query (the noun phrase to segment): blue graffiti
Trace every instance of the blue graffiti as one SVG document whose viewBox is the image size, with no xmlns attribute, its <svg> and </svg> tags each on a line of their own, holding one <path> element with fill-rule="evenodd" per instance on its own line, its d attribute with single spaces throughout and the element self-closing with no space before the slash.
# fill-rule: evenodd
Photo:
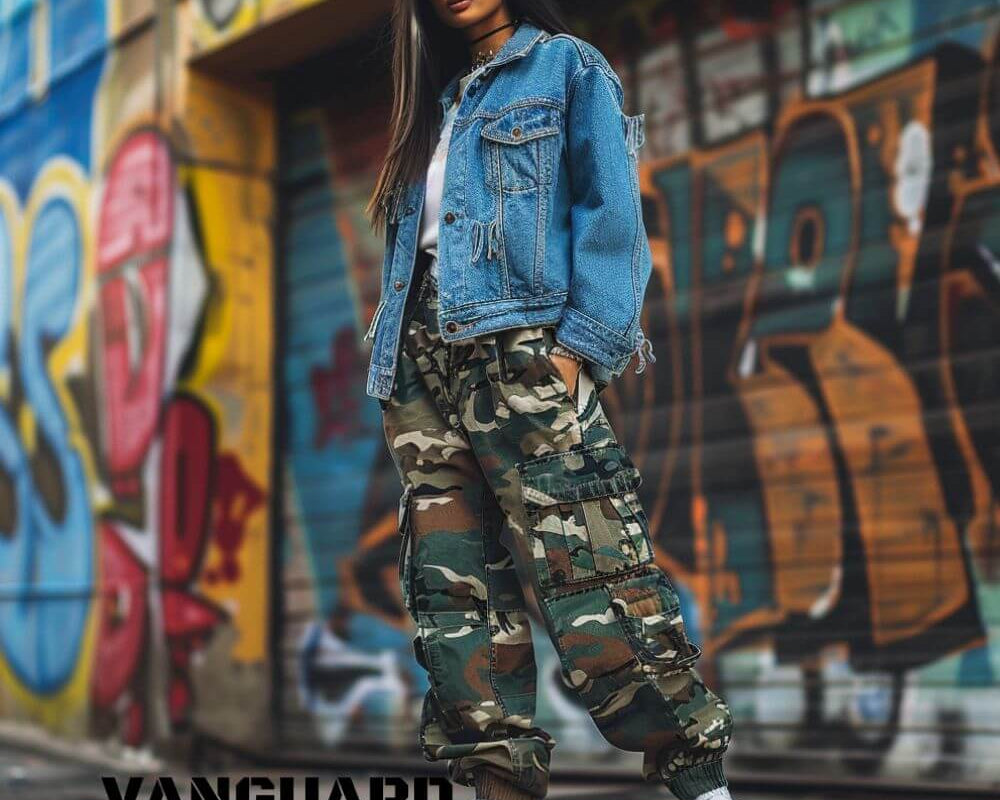
<svg viewBox="0 0 1000 800">
<path fill-rule="evenodd" d="M 105 64 L 108 45 L 106 13 L 108 5 L 102 0 L 62 0 L 45 4 L 32 0 L 10 0 L 0 4 L 0 179 L 10 182 L 22 203 L 26 200 L 36 176 L 54 156 L 65 156 L 88 171 L 91 163 L 93 128 L 91 121 L 95 96 Z"/>
<path fill-rule="evenodd" d="M 22 220 L 0 218 L 0 493 L 7 507 L 0 509 L 0 651 L 23 686 L 39 694 L 57 691 L 70 679 L 78 661 L 94 587 L 94 533 L 83 463 L 71 440 L 68 419 L 49 372 L 48 355 L 74 324 L 82 274 L 83 245 L 79 223 L 70 204 L 54 198 L 35 217 L 28 247 L 24 281 L 16 297 L 11 232 Z M 66 0 L 45 4 L 32 0 L 14 0 L 0 5 L 0 174 L 24 206 L 40 171 L 55 157 L 68 158 L 88 173 L 92 156 L 92 106 L 104 67 L 107 47 L 107 4 L 102 0 Z"/>
<path fill-rule="evenodd" d="M 93 521 L 90 513 L 86 478 L 81 458 L 71 441 L 68 422 L 48 369 L 48 353 L 71 329 L 82 277 L 82 241 L 78 221 L 71 206 L 62 199 L 49 201 L 41 210 L 31 232 L 21 305 L 20 336 L 12 334 L 13 267 L 9 237 L 9 220 L 0 220 L 0 373 L 10 385 L 15 374 L 34 422 L 33 447 L 26 447 L 19 422 L 24 415 L 0 404 L 0 475 L 9 482 L 14 507 L 6 514 L 14 529 L 1 532 L 0 543 L 0 646 L 12 670 L 25 686 L 38 693 L 56 692 L 70 679 L 77 664 L 90 607 L 95 566 Z"/>
</svg>

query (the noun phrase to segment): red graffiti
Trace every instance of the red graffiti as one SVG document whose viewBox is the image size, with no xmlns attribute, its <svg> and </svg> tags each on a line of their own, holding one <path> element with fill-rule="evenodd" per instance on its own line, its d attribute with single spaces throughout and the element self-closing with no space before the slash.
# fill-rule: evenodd
<svg viewBox="0 0 1000 800">
<path fill-rule="evenodd" d="M 344 328 L 336 333 L 331 344 L 331 364 L 329 368 L 316 366 L 311 370 L 310 380 L 317 416 L 317 421 L 314 438 L 314 448 L 320 449 L 335 438 L 347 436 L 351 432 L 361 429 L 360 408 L 355 385 L 361 367 L 358 356 L 355 333 L 349 328 Z"/>
<path fill-rule="evenodd" d="M 213 631 L 225 618 L 225 612 L 194 593 L 192 583 L 196 578 L 208 539 L 208 524 L 213 494 L 216 489 L 216 434 L 211 416 L 204 404 L 194 397 L 178 394 L 166 409 L 163 426 L 163 455 L 161 463 L 160 530 L 160 563 L 164 581 L 169 584 L 163 590 L 163 624 L 171 663 L 168 705 L 171 723 L 177 727 L 187 720 L 193 698 L 189 673 L 191 654 L 204 646 Z"/>
<path fill-rule="evenodd" d="M 111 524 L 103 523 L 100 528 L 100 559 L 102 580 L 99 604 L 98 639 L 99 645 L 96 651 L 92 699 L 98 708 L 111 708 L 115 702 L 126 690 L 140 661 L 144 648 L 148 602 L 147 572 L 144 567 Z"/>
<path fill-rule="evenodd" d="M 160 570 L 163 583 L 159 596 L 169 664 L 168 706 L 171 723 L 178 726 L 187 720 L 193 699 L 189 670 L 193 653 L 203 648 L 226 614 L 221 608 L 197 594 L 194 584 L 208 539 L 209 519 L 216 474 L 216 430 L 209 410 L 196 398 L 181 394 L 174 397 L 163 410 L 158 529 Z M 141 742 L 145 734 L 144 690 L 135 687 L 147 650 L 146 646 L 151 624 L 147 570 L 114 526 L 105 522 L 101 528 L 101 556 L 102 572 L 101 611 L 91 693 L 96 708 L 116 719 L 123 740 L 133 745 Z M 242 475 L 232 456 L 222 458 L 223 495 L 231 498 L 242 493 L 244 506 L 260 505 L 262 493 L 248 481 L 244 488 L 232 475 Z M 235 499 L 229 518 L 240 519 Z"/>
<path fill-rule="evenodd" d="M 163 595 L 164 629 L 167 637 L 185 639 L 191 638 L 204 639 L 221 622 L 224 616 L 218 608 L 205 600 L 181 590 L 165 589 Z"/>
<path fill-rule="evenodd" d="M 221 454 L 217 461 L 217 487 L 214 506 L 212 527 L 215 541 L 222 555 L 221 565 L 205 570 L 205 578 L 210 584 L 222 581 L 236 582 L 240 575 L 237 554 L 244 540 L 248 518 L 264 503 L 265 494 L 244 470 L 234 454 Z"/>
<path fill-rule="evenodd" d="M 97 245 L 100 301 L 98 339 L 100 343 L 99 364 L 104 394 L 106 460 L 115 494 L 133 497 L 141 488 L 135 473 L 142 464 L 153 436 L 162 399 L 167 332 L 168 247 L 173 227 L 172 166 L 167 143 L 154 131 L 144 131 L 131 136 L 116 153 L 110 165 L 100 209 Z"/>
<path fill-rule="evenodd" d="M 165 412 L 163 428 L 163 450 L 160 473 L 161 486 L 159 526 L 160 532 L 160 561 L 162 577 L 166 582 L 183 583 L 192 579 L 203 552 L 207 537 L 207 524 L 214 479 L 215 430 L 209 412 L 196 398 L 181 395 L 173 400 Z"/>
</svg>

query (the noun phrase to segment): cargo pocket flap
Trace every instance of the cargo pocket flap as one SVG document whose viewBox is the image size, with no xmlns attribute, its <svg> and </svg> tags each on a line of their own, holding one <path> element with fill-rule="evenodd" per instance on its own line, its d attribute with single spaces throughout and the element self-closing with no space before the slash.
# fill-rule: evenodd
<svg viewBox="0 0 1000 800">
<path fill-rule="evenodd" d="M 543 507 L 586 500 L 633 491 L 641 484 L 640 473 L 623 448 L 617 444 L 586 447 L 540 457 L 524 462 L 518 466 L 521 480 L 523 500 L 528 507 Z"/>
<path fill-rule="evenodd" d="M 542 137 L 558 133 L 561 127 L 557 109 L 546 106 L 514 107 L 485 125 L 481 132 L 482 137 L 499 143 L 517 145 Z"/>
</svg>

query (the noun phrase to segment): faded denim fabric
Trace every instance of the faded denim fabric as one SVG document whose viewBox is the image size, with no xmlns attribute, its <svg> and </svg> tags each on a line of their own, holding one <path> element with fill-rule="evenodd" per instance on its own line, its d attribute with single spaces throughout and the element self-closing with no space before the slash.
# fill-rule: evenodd
<svg viewBox="0 0 1000 800">
<path fill-rule="evenodd" d="M 648 345 L 640 329 L 640 310 L 652 263 L 640 202 L 637 154 L 644 141 L 644 114 L 626 115 L 622 83 L 600 51 L 586 41 L 567 34 L 552 35 L 525 19 L 463 94 L 452 129 L 441 204 L 438 255 L 440 297 L 439 324 L 446 343 L 512 328 L 553 325 L 558 342 L 588 358 L 595 383 L 600 387 L 624 370 L 634 352 L 642 370 Z M 386 205 L 387 221 L 380 301 L 365 339 L 374 339 L 366 390 L 371 397 L 390 398 L 399 357 L 403 308 L 412 283 L 426 180 L 396 187 Z M 456 73 L 438 98 L 444 112 L 450 107 L 460 76 Z"/>
</svg>

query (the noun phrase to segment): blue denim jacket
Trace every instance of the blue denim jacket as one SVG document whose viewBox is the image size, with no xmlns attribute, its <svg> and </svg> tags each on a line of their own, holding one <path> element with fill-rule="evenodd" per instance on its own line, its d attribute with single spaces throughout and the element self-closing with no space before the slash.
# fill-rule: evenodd
<svg viewBox="0 0 1000 800">
<path fill-rule="evenodd" d="M 625 115 L 621 81 L 597 47 L 575 36 L 549 33 L 525 19 L 463 94 L 453 125 L 445 169 L 439 224 L 438 255 L 441 333 L 444 341 L 456 341 L 509 328 L 554 325 L 558 342 L 588 359 L 592 376 L 599 386 L 622 372 L 636 351 L 642 371 L 647 343 L 640 329 L 641 304 L 652 265 L 641 209 L 637 153 L 644 140 L 644 114 Z M 387 221 L 380 301 L 365 339 L 374 339 L 366 393 L 386 400 L 391 395 L 397 363 L 404 305 L 413 276 L 426 183 L 423 179 L 395 188 L 386 206 Z M 460 75 L 456 73 L 438 98 L 444 112 L 451 106 Z"/>
</svg>

